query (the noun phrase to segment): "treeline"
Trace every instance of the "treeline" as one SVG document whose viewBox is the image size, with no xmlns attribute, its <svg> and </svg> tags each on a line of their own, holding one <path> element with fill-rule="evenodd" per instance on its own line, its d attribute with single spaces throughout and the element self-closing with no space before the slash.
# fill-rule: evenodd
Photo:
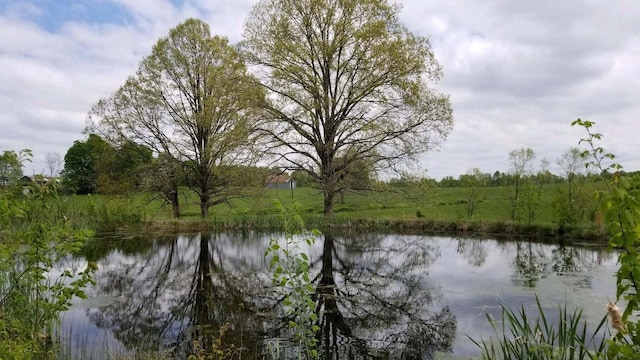
<svg viewBox="0 0 640 360">
<path fill-rule="evenodd" d="M 438 181 L 434 179 L 429 179 L 431 184 L 441 187 L 466 187 L 475 186 L 488 187 L 511 186 L 515 185 L 518 180 L 517 177 L 512 174 L 496 171 L 492 174 L 488 173 L 484 173 L 479 177 L 474 177 L 473 175 L 465 174 L 460 175 L 456 178 L 452 176 L 445 177 Z M 566 183 L 570 180 L 565 177 L 545 171 L 540 173 L 529 175 L 525 175 L 519 179 L 531 182 L 537 182 L 542 179 L 548 184 L 555 184 Z M 584 174 L 574 174 L 571 181 L 579 181 L 594 182 L 601 181 L 601 174 L 593 173 L 588 173 Z M 627 175 L 633 177 L 640 176 L 640 171 L 635 171 L 629 172 L 621 171 L 620 175 Z M 402 179 L 392 179 L 391 182 L 398 183 L 402 183 Z"/>
<path fill-rule="evenodd" d="M 161 154 L 154 157 L 152 150 L 147 146 L 128 141 L 114 147 L 97 134 L 90 134 L 86 140 L 76 140 L 64 157 L 64 167 L 61 173 L 62 188 L 66 193 L 86 194 L 121 195 L 136 191 L 146 191 L 159 192 L 163 182 L 175 181 L 178 186 L 191 187 L 194 181 L 186 170 L 190 166 L 186 163 L 176 163 L 177 171 L 172 171 L 175 175 L 168 180 L 163 171 L 168 165 L 166 157 Z M 229 165 L 220 170 L 226 179 L 237 187 L 248 188 L 264 187 L 267 177 L 283 173 L 281 169 L 255 166 Z"/>
<path fill-rule="evenodd" d="M 511 186 L 515 185 L 518 181 L 535 182 L 543 181 L 548 184 L 555 184 L 566 183 L 569 179 L 547 171 L 534 174 L 517 177 L 516 175 L 498 171 L 492 173 L 481 173 L 477 175 L 469 174 L 463 174 L 456 176 L 446 176 L 439 180 L 431 178 L 423 178 L 412 176 L 408 176 L 392 178 L 385 182 L 396 187 L 411 187 L 419 185 L 426 185 L 434 187 L 450 188 L 469 187 L 490 187 Z M 578 174 L 572 179 L 583 181 L 592 182 L 601 180 L 600 174 L 592 173 L 586 174 Z M 640 174 L 640 170 L 635 172 L 629 173 L 629 175 Z"/>
<path fill-rule="evenodd" d="M 509 172 L 496 171 L 493 173 L 483 172 L 478 168 L 469 169 L 465 174 L 461 174 L 456 177 L 448 175 L 440 180 L 407 175 L 389 180 L 394 186 L 407 187 L 418 185 L 426 185 L 449 188 L 460 187 L 484 187 L 517 186 L 524 184 L 554 184 L 580 182 L 591 182 L 600 181 L 603 175 L 608 178 L 609 174 L 597 171 L 587 162 L 586 153 L 575 147 L 571 147 L 558 157 L 555 162 L 556 174 L 550 170 L 551 164 L 547 159 L 541 159 L 537 167 L 535 163 L 536 155 L 534 149 L 522 147 L 509 152 Z M 618 174 L 633 177 L 640 175 L 640 171 L 627 172 L 620 170 Z"/>
</svg>

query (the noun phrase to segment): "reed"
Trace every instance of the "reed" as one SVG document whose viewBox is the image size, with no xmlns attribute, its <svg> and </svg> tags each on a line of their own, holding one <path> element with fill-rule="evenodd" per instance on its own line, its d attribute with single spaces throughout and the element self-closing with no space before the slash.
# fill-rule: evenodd
<svg viewBox="0 0 640 360">
<path fill-rule="evenodd" d="M 589 331 L 586 321 L 582 319 L 582 310 L 576 309 L 571 312 L 567 310 L 566 305 L 558 307 L 558 320 L 555 324 L 549 321 L 539 300 L 536 295 L 536 304 L 539 316 L 532 320 L 523 306 L 517 311 L 501 306 L 501 318 L 499 322 L 487 313 L 487 318 L 495 333 L 495 339 L 470 339 L 480 350 L 482 360 L 536 359 L 543 360 L 606 359 L 606 339 L 611 336 L 606 325 L 607 321 L 606 314 L 593 331 Z"/>
</svg>

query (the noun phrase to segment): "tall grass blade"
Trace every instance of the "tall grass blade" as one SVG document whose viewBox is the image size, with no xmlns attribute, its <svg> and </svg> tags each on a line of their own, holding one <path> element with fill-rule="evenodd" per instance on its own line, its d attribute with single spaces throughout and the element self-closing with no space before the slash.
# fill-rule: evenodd
<svg viewBox="0 0 640 360">
<path fill-rule="evenodd" d="M 480 349 L 482 359 L 502 360 L 513 359 L 567 360 L 582 359 L 606 359 L 606 316 L 601 320 L 590 335 L 581 309 L 576 309 L 572 312 L 568 311 L 566 305 L 558 307 L 558 319 L 555 323 L 549 320 L 538 297 L 536 295 L 536 306 L 539 314 L 537 318 L 530 320 L 523 304 L 517 311 L 501 306 L 501 324 L 499 324 L 487 313 L 487 318 L 495 334 L 495 338 L 477 340 L 470 338 L 473 343 Z"/>
</svg>

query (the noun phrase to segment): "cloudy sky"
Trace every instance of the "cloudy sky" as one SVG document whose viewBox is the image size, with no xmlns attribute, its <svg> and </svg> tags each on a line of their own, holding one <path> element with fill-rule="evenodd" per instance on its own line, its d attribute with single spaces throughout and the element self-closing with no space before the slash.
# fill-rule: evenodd
<svg viewBox="0 0 640 360">
<path fill-rule="evenodd" d="M 569 126 L 578 117 L 596 122 L 596 130 L 605 135 L 601 145 L 618 156 L 618 160 L 628 171 L 640 169 L 640 3 L 636 0 L 601 1 L 597 0 L 549 1 L 492 0 L 474 1 L 404 0 L 400 19 L 415 33 L 428 36 L 445 75 L 436 88 L 451 95 L 455 121 L 454 130 L 439 150 L 425 155 L 421 162 L 429 177 L 457 176 L 476 166 L 485 172 L 508 171 L 508 152 L 519 147 L 533 147 L 539 160 L 545 158 L 554 164 L 557 158 L 586 134 L 580 129 Z M 189 17 L 196 17 L 209 22 L 213 33 L 226 36 L 234 43 L 240 41 L 244 20 L 256 0 L 0 0 L 0 151 L 30 148 L 34 153 L 34 162 L 26 166 L 25 173 L 46 173 L 45 156 L 47 152 L 64 154 L 75 140 L 81 140 L 87 112 L 93 103 L 115 91 L 137 68 L 139 61 L 150 52 L 152 45 L 170 29 Z"/>
</svg>

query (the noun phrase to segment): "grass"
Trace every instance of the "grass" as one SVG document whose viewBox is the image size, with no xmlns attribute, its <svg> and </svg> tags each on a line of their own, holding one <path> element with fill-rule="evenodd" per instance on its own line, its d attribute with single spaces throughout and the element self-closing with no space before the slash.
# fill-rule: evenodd
<svg viewBox="0 0 640 360">
<path fill-rule="evenodd" d="M 468 188 L 419 189 L 415 188 L 393 189 L 345 194 L 337 197 L 335 208 L 337 222 L 341 227 L 374 231 L 429 231 L 508 234 L 532 234 L 551 237 L 564 234 L 555 222 L 554 197 L 566 189 L 561 185 L 547 185 L 543 190 L 537 217 L 534 222 L 510 220 L 510 199 L 513 189 L 509 187 L 495 187 L 478 189 L 482 196 L 473 217 L 466 219 Z M 45 213 L 39 215 L 34 211 L 27 212 L 30 221 L 37 222 L 39 216 L 50 216 L 67 219 L 74 228 L 92 228 L 104 232 L 143 227 L 147 230 L 193 230 L 229 228 L 279 229 L 282 225 L 276 201 L 286 205 L 297 202 L 307 227 L 320 228 L 323 222 L 322 195 L 316 188 L 298 188 L 291 190 L 262 190 L 211 208 L 209 218 L 200 220 L 198 198 L 183 189 L 182 219 L 173 219 L 171 209 L 144 192 L 129 197 L 85 196 L 64 196 L 50 199 Z M 594 342 L 587 338 L 586 327 L 580 328 L 580 312 L 569 313 L 564 309 L 560 309 L 560 328 L 556 330 L 548 324 L 538 302 L 541 318 L 531 325 L 523 308 L 519 314 L 504 308 L 501 334 L 497 322 L 492 322 L 499 338 L 498 342 L 475 342 L 489 355 L 485 358 L 509 358 L 516 358 L 525 351 L 539 351 L 541 358 L 582 358 L 598 350 L 584 350 Z M 570 229 L 572 234 L 596 233 L 591 222 L 585 219 Z M 88 245 L 94 255 L 108 250 L 91 241 Z M 566 349 L 572 349 L 569 357 L 555 357 Z M 148 358 L 159 357 L 167 358 L 168 354 L 150 354 Z M 135 353 L 135 358 L 145 358 L 146 353 Z M 504 324 L 509 324 L 509 332 Z"/>
<path fill-rule="evenodd" d="M 335 212 L 336 223 L 345 228 L 362 228 L 379 231 L 389 230 L 402 231 L 436 231 L 501 234 L 521 234 L 542 237 L 566 237 L 594 239 L 601 235 L 600 225 L 586 218 L 576 223 L 559 225 L 558 214 L 554 206 L 554 199 L 561 193 L 566 191 L 566 184 L 550 184 L 543 187 L 535 218 L 532 222 L 528 221 L 525 207 L 519 209 L 519 219 L 512 221 L 510 212 L 513 187 L 489 187 L 476 189 L 481 195 L 471 218 L 467 220 L 466 213 L 469 188 L 432 188 L 427 190 L 415 188 L 393 188 L 382 191 L 352 192 L 336 197 Z M 83 196 L 65 196 L 56 207 L 80 227 L 88 225 L 87 222 L 94 222 L 92 228 L 101 231 L 113 231 L 138 226 L 147 229 L 177 231 L 230 228 L 278 229 L 281 225 L 273 205 L 276 200 L 285 206 L 293 202 L 298 203 L 305 222 L 312 227 L 323 227 L 323 197 L 319 189 L 307 188 L 292 189 L 259 189 L 228 202 L 211 207 L 209 218 L 201 220 L 198 198 L 184 188 L 181 195 L 181 219 L 174 219 L 170 207 L 144 193 L 135 194 L 129 197 Z M 593 212 L 597 205 L 594 195 L 584 213 Z M 599 184 L 588 184 L 593 194 L 598 188 Z"/>
</svg>

